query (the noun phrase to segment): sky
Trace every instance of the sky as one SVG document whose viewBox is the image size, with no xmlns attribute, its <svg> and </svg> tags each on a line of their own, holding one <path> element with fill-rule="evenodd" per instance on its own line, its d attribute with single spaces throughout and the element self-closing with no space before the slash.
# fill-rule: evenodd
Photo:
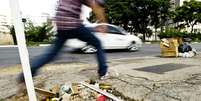
<svg viewBox="0 0 201 101">
<path fill-rule="evenodd" d="M 9 12 L 8 13 L 9 9 L 8 10 L 9 7 L 9 2 L 8 1 L 10 0 L 0 0 L 0 14 L 6 14 L 6 16 Z"/>
<path fill-rule="evenodd" d="M 26 14 L 31 15 L 40 15 L 42 13 L 49 13 L 53 12 L 55 7 L 56 1 L 57 0 L 19 0 L 20 8 L 23 14 L 28 15 Z M 0 14 L 2 14 L 9 15 L 10 11 L 9 0 L 0 0 Z"/>
<path fill-rule="evenodd" d="M 49 13 L 51 17 L 52 15 L 53 17 L 56 6 L 56 2 L 59 0 L 19 0 L 20 7 L 22 14 L 22 15 L 26 16 L 30 16 L 32 17 L 37 16 L 41 16 L 42 13 Z M 0 15 L 5 15 L 10 16 L 10 10 L 9 1 L 11 0 L 0 0 Z M 91 11 L 88 8 L 84 7 L 84 16 L 88 16 L 88 13 Z"/>
</svg>

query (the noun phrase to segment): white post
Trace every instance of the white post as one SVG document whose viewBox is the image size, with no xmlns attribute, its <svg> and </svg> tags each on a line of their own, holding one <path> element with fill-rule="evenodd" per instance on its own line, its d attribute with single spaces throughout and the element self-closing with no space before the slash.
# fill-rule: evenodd
<svg viewBox="0 0 201 101">
<path fill-rule="evenodd" d="M 18 0 L 10 0 L 10 6 L 12 18 L 12 22 L 13 21 L 16 34 L 18 46 L 19 54 L 20 54 L 20 58 L 22 66 L 25 79 L 26 86 L 29 98 L 29 101 L 37 101 L 35 92 L 33 83 L 30 67 L 29 58 L 28 49 L 27 51 L 25 36 L 24 31 L 24 27 L 22 22 L 22 18 L 20 13 L 19 2 Z"/>
</svg>

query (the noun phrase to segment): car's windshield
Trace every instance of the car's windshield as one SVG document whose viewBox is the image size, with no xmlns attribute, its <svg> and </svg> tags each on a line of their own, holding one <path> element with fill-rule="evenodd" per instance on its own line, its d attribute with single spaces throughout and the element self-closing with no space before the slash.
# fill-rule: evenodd
<svg viewBox="0 0 201 101">
<path fill-rule="evenodd" d="M 126 30 L 121 27 L 117 26 L 107 26 L 108 28 L 107 32 L 112 33 L 118 33 L 125 34 L 129 34 Z M 90 31 L 95 32 L 96 32 L 95 28 L 93 27 L 87 27 Z M 98 27 L 99 27 L 99 26 L 98 25 Z"/>
<path fill-rule="evenodd" d="M 120 27 L 117 28 L 124 34 L 129 34 L 124 28 Z"/>
</svg>

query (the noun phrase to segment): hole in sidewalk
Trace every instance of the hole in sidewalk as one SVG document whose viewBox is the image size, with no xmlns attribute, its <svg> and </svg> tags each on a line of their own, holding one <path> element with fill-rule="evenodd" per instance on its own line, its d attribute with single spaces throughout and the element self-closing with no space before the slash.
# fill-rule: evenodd
<svg viewBox="0 0 201 101">
<path fill-rule="evenodd" d="M 172 71 L 185 68 L 194 66 L 192 65 L 181 64 L 171 63 L 166 63 L 168 64 L 157 65 L 145 67 L 140 68 L 136 69 L 132 69 L 135 70 L 147 72 L 155 73 L 160 74 L 164 74 L 166 72 Z"/>
</svg>

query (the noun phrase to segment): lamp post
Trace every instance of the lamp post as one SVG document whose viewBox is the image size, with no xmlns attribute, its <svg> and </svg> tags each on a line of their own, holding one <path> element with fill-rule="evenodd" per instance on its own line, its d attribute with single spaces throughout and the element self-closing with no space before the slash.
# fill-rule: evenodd
<svg viewBox="0 0 201 101">
<path fill-rule="evenodd" d="M 37 101 L 35 92 L 33 83 L 30 67 L 29 58 L 28 49 L 27 51 L 25 36 L 24 31 L 24 27 L 22 22 L 22 18 L 20 12 L 19 5 L 19 1 L 17 0 L 11 0 L 10 1 L 9 0 L 10 6 L 12 18 L 13 21 L 16 34 L 17 41 L 19 53 L 21 62 L 24 75 L 26 86 L 29 98 L 29 101 Z"/>
</svg>

